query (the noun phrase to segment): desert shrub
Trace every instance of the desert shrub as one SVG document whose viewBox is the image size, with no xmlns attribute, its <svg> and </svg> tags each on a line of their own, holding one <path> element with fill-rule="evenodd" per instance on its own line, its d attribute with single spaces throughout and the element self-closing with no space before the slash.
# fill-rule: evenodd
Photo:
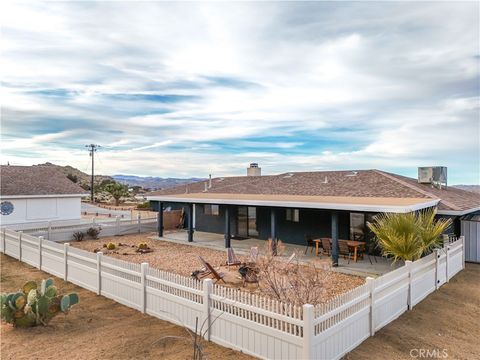
<svg viewBox="0 0 480 360">
<path fill-rule="evenodd" d="M 93 239 L 98 239 L 98 235 L 100 234 L 101 228 L 91 227 L 86 231 L 87 235 L 91 237 Z"/>
<path fill-rule="evenodd" d="M 142 203 L 137 205 L 137 209 L 151 209 L 150 202 L 148 201 Z"/>
<path fill-rule="evenodd" d="M 259 289 L 262 294 L 280 301 L 297 305 L 302 305 L 308 303 L 314 305 L 321 303 L 325 295 L 325 290 L 328 279 L 329 273 L 328 269 L 318 269 L 313 264 L 307 265 L 299 265 L 299 253 L 293 261 L 288 264 L 277 257 L 272 249 L 272 241 L 267 241 L 265 246 L 266 250 L 265 255 L 258 258 L 257 263 L 259 282 Z M 284 253 L 284 245 L 279 241 L 274 245 L 277 255 Z"/>
<path fill-rule="evenodd" d="M 117 247 L 116 246 L 113 242 L 109 242 L 106 246 L 107 249 L 109 250 L 113 250 Z"/>
<path fill-rule="evenodd" d="M 6 293 L 2 294 L 0 299 L 1 315 L 2 320 L 16 327 L 27 327 L 39 325 L 47 325 L 52 318 L 61 312 L 68 313 L 71 307 L 79 302 L 79 298 L 77 294 L 73 293 L 66 295 L 59 295 L 52 279 L 42 280 L 40 286 L 34 281 L 27 282 L 20 291 L 13 293 Z"/>
<path fill-rule="evenodd" d="M 85 234 L 83 232 L 79 231 L 74 233 L 73 234 L 73 239 L 76 241 L 82 241 L 84 238 Z"/>
<path fill-rule="evenodd" d="M 141 242 L 137 245 L 138 249 L 147 249 L 149 248 L 147 243 L 145 242 Z"/>
</svg>

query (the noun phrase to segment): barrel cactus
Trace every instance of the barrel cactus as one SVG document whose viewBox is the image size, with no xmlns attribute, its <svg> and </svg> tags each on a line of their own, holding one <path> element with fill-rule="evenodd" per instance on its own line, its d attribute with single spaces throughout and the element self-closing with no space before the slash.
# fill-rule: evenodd
<svg viewBox="0 0 480 360">
<path fill-rule="evenodd" d="M 19 327 L 27 327 L 39 325 L 47 325 L 52 318 L 61 312 L 68 313 L 72 306 L 79 302 L 79 298 L 77 294 L 73 293 L 66 295 L 59 295 L 52 279 L 47 279 L 42 281 L 39 286 L 35 281 L 28 281 L 18 292 L 0 295 L 1 320 Z"/>
<path fill-rule="evenodd" d="M 138 249 L 140 249 L 145 250 L 149 248 L 148 244 L 145 242 L 141 242 L 137 245 Z"/>
<path fill-rule="evenodd" d="M 108 250 L 113 250 L 117 247 L 116 246 L 113 242 L 109 242 L 106 247 Z"/>
</svg>

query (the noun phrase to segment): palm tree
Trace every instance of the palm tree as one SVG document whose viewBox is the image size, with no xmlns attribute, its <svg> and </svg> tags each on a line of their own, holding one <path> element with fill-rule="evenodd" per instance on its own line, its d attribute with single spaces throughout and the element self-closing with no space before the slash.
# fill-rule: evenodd
<svg viewBox="0 0 480 360">
<path fill-rule="evenodd" d="M 412 212 L 403 214 L 397 213 L 388 213 L 380 214 L 374 217 L 374 222 L 366 224 L 372 232 L 376 235 L 377 241 L 382 250 L 382 255 L 387 256 L 392 256 L 395 261 L 402 259 L 414 261 L 422 257 L 422 255 L 429 253 L 435 248 L 440 246 L 442 233 L 451 225 L 451 219 L 435 219 L 436 209 L 431 208 L 418 212 Z"/>
</svg>

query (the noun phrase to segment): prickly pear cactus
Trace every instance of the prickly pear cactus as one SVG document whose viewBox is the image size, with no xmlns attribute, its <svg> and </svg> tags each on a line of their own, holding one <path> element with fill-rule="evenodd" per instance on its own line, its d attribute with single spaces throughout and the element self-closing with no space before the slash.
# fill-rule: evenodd
<svg viewBox="0 0 480 360">
<path fill-rule="evenodd" d="M 42 281 L 39 286 L 35 281 L 30 281 L 25 284 L 20 291 L 14 293 L 4 294 L 0 295 L 0 301 L 1 319 L 6 322 L 19 327 L 27 327 L 39 325 L 47 325 L 52 318 L 61 312 L 68 313 L 72 306 L 79 303 L 79 298 L 77 294 L 73 293 L 66 295 L 58 295 L 58 291 L 54 284 L 52 279 L 47 279 Z"/>
</svg>

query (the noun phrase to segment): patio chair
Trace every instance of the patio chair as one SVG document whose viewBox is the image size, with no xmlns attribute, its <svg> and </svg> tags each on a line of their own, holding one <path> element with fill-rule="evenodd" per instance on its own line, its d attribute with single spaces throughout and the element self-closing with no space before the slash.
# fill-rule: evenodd
<svg viewBox="0 0 480 360">
<path fill-rule="evenodd" d="M 223 281 L 225 284 L 225 280 L 222 278 L 226 275 L 224 273 L 220 273 L 216 271 L 213 267 L 200 256 L 198 254 L 198 257 L 201 262 L 208 273 L 208 275 L 212 275 L 216 281 L 214 282 Z"/>
<path fill-rule="evenodd" d="M 338 241 L 339 247 L 339 253 L 345 257 L 348 256 L 348 264 L 350 260 L 352 255 L 350 248 L 348 245 L 348 242 L 345 240 L 340 240 Z"/>
<path fill-rule="evenodd" d="M 249 262 L 252 263 L 256 263 L 258 256 L 258 247 L 251 247 L 250 252 Z"/>
<path fill-rule="evenodd" d="M 311 248 L 311 252 L 312 252 L 315 246 L 313 239 L 313 236 L 309 234 L 305 234 L 304 236 L 305 238 L 305 242 L 306 246 L 304 254 L 306 255 L 307 251 L 309 247 Z"/>
<path fill-rule="evenodd" d="M 321 238 L 321 240 L 323 251 L 325 254 L 329 256 L 331 253 L 331 246 L 330 239 L 328 238 Z"/>
<path fill-rule="evenodd" d="M 227 248 L 227 258 L 226 265 L 229 266 L 233 266 L 240 265 L 241 263 L 236 256 L 234 252 L 233 248 L 229 247 L 231 248 Z"/>
</svg>

